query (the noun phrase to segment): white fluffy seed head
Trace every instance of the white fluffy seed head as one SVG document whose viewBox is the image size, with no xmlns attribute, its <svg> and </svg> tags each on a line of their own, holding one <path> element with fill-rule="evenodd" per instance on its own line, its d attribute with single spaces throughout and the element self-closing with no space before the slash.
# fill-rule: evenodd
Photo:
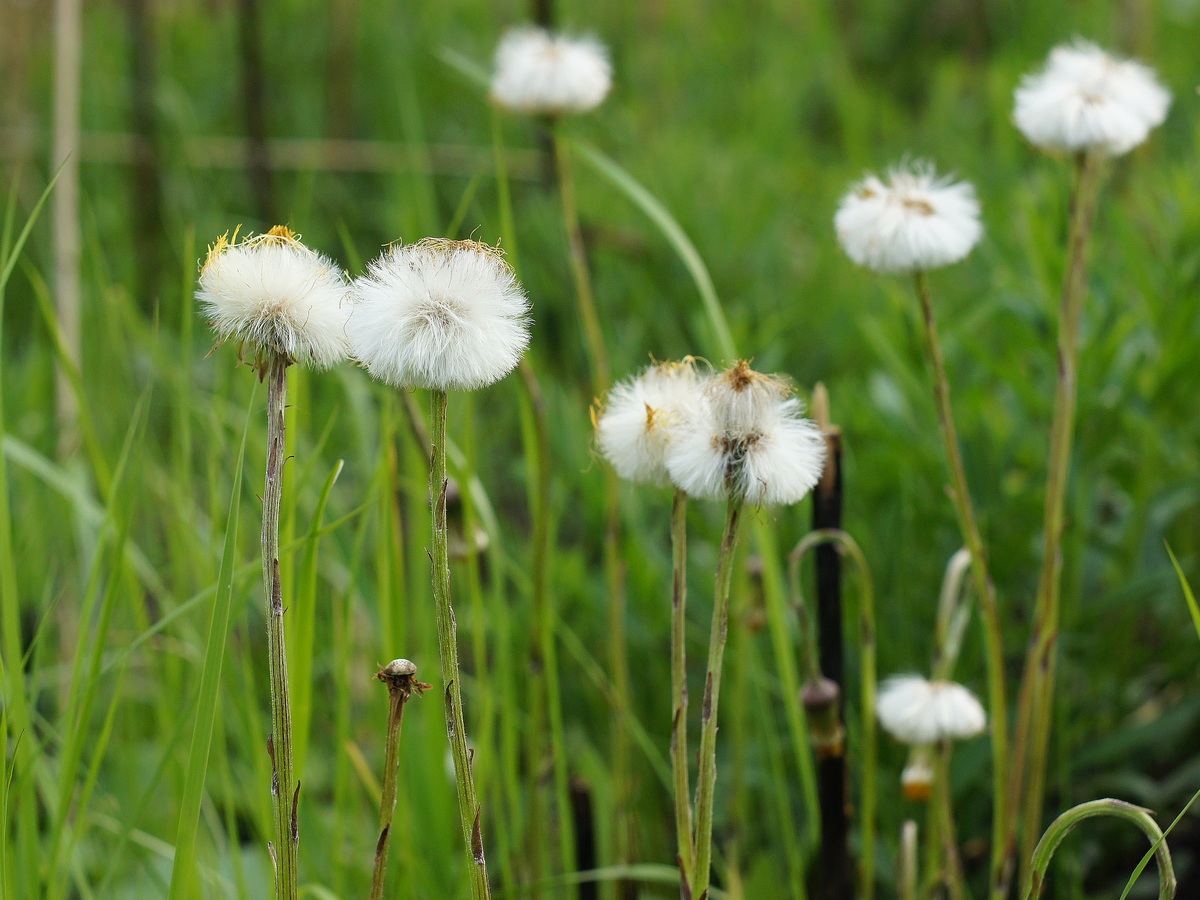
<svg viewBox="0 0 1200 900">
<path fill-rule="evenodd" d="M 853 262 L 877 272 L 899 273 L 933 269 L 959 261 L 966 256 L 982 236 L 979 204 L 971 184 L 938 177 L 930 164 L 917 163 L 892 169 L 885 180 L 870 174 L 853 187 L 843 199 L 835 216 L 835 227 L 840 244 Z"/>
<path fill-rule="evenodd" d="M 816 424 L 802 417 L 803 409 L 784 381 L 752 371 L 744 361 L 708 380 L 704 393 L 704 403 L 696 406 L 667 448 L 666 463 L 671 482 L 693 496 L 710 499 L 734 497 L 752 505 L 786 505 L 799 502 L 820 479 L 826 453 L 824 440 Z"/>
<path fill-rule="evenodd" d="M 986 727 L 986 715 L 980 702 L 970 690 L 955 682 L 927 679 L 917 675 L 903 675 L 890 678 L 881 686 L 877 702 L 877 715 L 885 730 L 901 741 L 911 744 L 929 744 L 949 739 L 966 739 L 981 733 Z"/>
<path fill-rule="evenodd" d="M 584 112 L 597 107 L 605 98 L 611 87 L 611 66 L 604 46 L 593 37 L 575 38 L 553 34 L 541 28 L 525 27 L 511 30 L 504 35 L 497 49 L 491 91 L 493 102 L 510 111 L 525 114 L 557 115 Z"/>
<path fill-rule="evenodd" d="M 632 481 L 662 485 L 667 483 L 666 453 L 671 440 L 681 426 L 696 418 L 698 409 L 704 402 L 704 376 L 690 357 L 681 361 L 655 364 L 636 376 L 617 385 L 608 393 L 595 420 L 597 441 L 601 451 L 621 476 Z"/>
<path fill-rule="evenodd" d="M 1144 141 L 1151 130 L 1164 122 L 1171 100 L 1170 94 L 1158 81 L 1153 70 L 1138 62 L 1114 57 L 1090 42 L 1078 40 L 1053 48 L 1043 69 L 1024 78 L 1016 91 L 1013 116 L 1017 127 L 1031 143 L 1046 150 L 1076 152 L 1093 149 L 1112 155 L 1124 154 Z"/>
<path fill-rule="evenodd" d="M 426 239 L 411 245 L 393 245 L 369 265 L 367 274 L 353 281 L 353 309 L 347 325 L 353 354 L 373 376 L 395 386 L 444 390 L 481 388 L 502 378 L 517 365 L 529 342 L 529 301 L 499 249 L 479 242 Z"/>
<path fill-rule="evenodd" d="M 306 247 L 293 232 L 281 225 L 267 233 L 237 241 L 237 235 L 223 235 L 212 245 L 200 271 L 196 297 L 221 341 L 233 340 L 249 348 L 258 356 L 269 354 L 319 369 L 330 368 L 350 355 L 345 323 L 350 311 L 347 280 L 341 269 L 330 259 Z"/>
</svg>

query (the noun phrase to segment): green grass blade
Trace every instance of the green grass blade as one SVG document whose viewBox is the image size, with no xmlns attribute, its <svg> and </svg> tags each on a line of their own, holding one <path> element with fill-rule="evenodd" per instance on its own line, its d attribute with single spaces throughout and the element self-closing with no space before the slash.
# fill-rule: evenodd
<svg viewBox="0 0 1200 900">
<path fill-rule="evenodd" d="M 312 716 L 312 698 L 315 627 L 318 586 L 318 553 L 322 522 L 331 493 L 345 463 L 339 459 L 326 479 L 313 514 L 301 564 L 298 585 L 291 605 L 288 610 L 291 628 L 288 634 L 293 733 L 294 767 L 298 777 L 302 779 Z"/>
<path fill-rule="evenodd" d="M 1200 637 L 1200 607 L 1178 561 L 1168 544 L 1166 548 L 1178 578 L 1194 624 L 1198 637 Z"/>
<path fill-rule="evenodd" d="M 598 173 L 619 190 L 651 219 L 660 230 L 691 275 L 700 294 L 712 333 L 711 337 L 722 360 L 730 364 L 737 359 L 736 347 L 710 274 L 698 250 L 664 204 L 613 159 L 588 142 L 573 137 L 570 142 L 584 160 Z"/>
<path fill-rule="evenodd" d="M 216 592 L 205 649 L 200 688 L 187 771 L 181 799 L 169 896 L 173 900 L 187 897 L 196 877 L 195 867 L 198 824 L 207 772 L 222 669 L 226 651 L 234 592 L 237 544 L 246 442 L 257 392 L 253 390 L 235 466 Z"/>
</svg>

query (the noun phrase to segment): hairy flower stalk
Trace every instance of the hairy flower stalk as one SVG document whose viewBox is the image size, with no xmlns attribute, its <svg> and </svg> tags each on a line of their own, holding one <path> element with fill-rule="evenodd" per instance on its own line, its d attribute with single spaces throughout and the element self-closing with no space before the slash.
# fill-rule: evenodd
<svg viewBox="0 0 1200 900">
<path fill-rule="evenodd" d="M 683 431 L 703 402 L 704 382 L 692 359 L 656 364 L 612 389 L 594 415 L 598 446 L 617 474 L 632 481 L 661 485 L 669 481 L 666 459 L 672 440 L 685 438 Z M 672 672 L 672 707 L 671 752 L 678 863 L 680 867 L 682 897 L 691 897 L 693 834 L 687 744 L 686 625 L 686 527 L 687 491 L 677 488 L 673 498 L 671 526 L 673 573 L 671 650 Z"/>
<path fill-rule="evenodd" d="M 269 845 L 275 869 L 275 895 L 280 900 L 295 900 L 298 889 L 298 826 L 297 803 L 300 787 L 294 775 L 291 717 L 283 618 L 286 607 L 282 595 L 279 558 L 279 524 L 285 457 L 285 415 L 288 366 L 296 361 L 317 368 L 329 368 L 349 355 L 344 329 L 348 311 L 345 276 L 331 260 L 305 247 L 290 229 L 278 225 L 266 234 L 240 241 L 222 235 L 211 248 L 199 275 L 197 297 L 220 340 L 232 340 L 253 354 L 255 367 L 268 384 L 267 421 L 267 448 L 261 540 L 263 578 L 265 587 L 272 722 L 267 748 L 273 769 L 272 788 L 274 839 Z"/>
<path fill-rule="evenodd" d="M 707 898 L 711 874 L 711 851 L 716 777 L 716 741 L 718 726 L 718 711 L 724 652 L 727 638 L 728 612 L 735 556 L 744 501 L 735 493 L 731 493 L 728 500 L 715 577 L 714 605 L 702 704 L 701 733 L 696 801 L 694 865 L 690 888 L 696 900 Z"/>
<path fill-rule="evenodd" d="M 670 747 L 673 779 L 675 820 L 677 841 L 677 859 L 681 880 L 681 897 L 692 897 L 693 833 L 687 731 L 688 697 L 686 679 L 686 597 L 687 589 L 686 566 L 686 525 L 687 493 L 677 489 L 674 494 L 671 525 L 672 555 L 672 626 L 671 630 L 672 708 L 673 716 Z"/>
<path fill-rule="evenodd" d="M 374 376 L 398 388 L 421 387 L 431 392 L 430 500 L 433 513 L 432 580 L 447 728 L 454 764 L 460 823 L 468 856 L 472 896 L 477 900 L 491 896 L 478 803 L 463 712 L 455 617 L 451 603 L 447 514 L 446 423 L 449 390 L 473 390 L 489 385 L 513 371 L 529 342 L 529 302 L 499 249 L 479 242 L 426 239 L 412 245 L 393 245 L 353 284 L 354 309 L 347 326 L 354 354 Z"/>
<path fill-rule="evenodd" d="M 1080 327 L 1086 290 L 1087 252 L 1106 158 L 1124 154 L 1146 140 L 1152 130 L 1165 120 L 1171 97 L 1149 68 L 1137 62 L 1112 56 L 1093 44 L 1080 41 L 1054 48 L 1042 70 L 1023 79 L 1014 96 L 1014 122 L 1031 143 L 1045 150 L 1075 154 L 1076 178 L 1071 203 L 1066 266 L 1060 302 L 1055 400 L 1051 429 L 1043 523 L 1042 559 L 1032 633 L 1020 690 L 1011 801 L 1023 798 L 1022 873 L 1023 881 L 1042 820 L 1049 740 L 1051 731 L 1060 605 L 1064 511 L 1077 400 Z"/>
<path fill-rule="evenodd" d="M 996 594 L 967 482 L 950 401 L 950 388 L 944 364 L 929 287 L 927 271 L 964 259 L 982 235 L 978 203 L 970 185 L 937 178 L 930 166 L 920 164 L 892 171 L 886 182 L 870 175 L 845 196 L 834 220 L 839 239 L 851 260 L 880 273 L 912 273 L 921 309 L 925 350 L 931 368 L 939 428 L 951 480 L 951 497 L 960 530 L 973 561 L 971 570 L 984 624 L 993 760 L 992 884 L 1002 881 L 1011 838 L 1011 813 L 1006 792 L 1009 786 L 1007 708 L 1002 633 Z"/>
<path fill-rule="evenodd" d="M 665 449 L 665 467 L 671 481 L 679 489 L 697 497 L 726 500 L 726 518 L 717 563 L 712 621 L 701 717 L 701 735 L 695 809 L 693 872 L 690 888 L 696 900 L 707 898 L 710 883 L 716 771 L 716 742 L 721 679 L 726 641 L 732 573 L 743 506 L 793 504 L 803 498 L 819 481 L 826 449 L 819 427 L 800 416 L 800 407 L 783 380 L 755 372 L 742 360 L 731 368 L 706 380 L 702 401 L 689 408 Z"/>
<path fill-rule="evenodd" d="M 375 677 L 387 686 L 389 697 L 389 710 L 380 814 L 380 824 L 375 853 L 370 898 L 374 900 L 383 900 L 388 855 L 398 787 L 399 763 L 399 748 L 404 707 L 409 699 L 433 687 L 416 679 L 416 666 L 407 659 L 396 659 L 378 671 Z"/>
</svg>

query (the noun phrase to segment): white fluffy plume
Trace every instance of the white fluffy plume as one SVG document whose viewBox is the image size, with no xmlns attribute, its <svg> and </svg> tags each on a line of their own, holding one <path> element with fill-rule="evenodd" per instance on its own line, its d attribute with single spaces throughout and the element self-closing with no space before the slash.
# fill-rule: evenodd
<svg viewBox="0 0 1200 900">
<path fill-rule="evenodd" d="M 239 242 L 222 235 L 209 251 L 198 280 L 197 299 L 221 340 L 238 340 L 259 352 L 266 352 L 319 369 L 332 367 L 350 354 L 345 324 L 350 310 L 345 274 L 332 260 L 304 246 L 290 230 L 279 225 L 268 233 Z"/>
<path fill-rule="evenodd" d="M 667 448 L 679 428 L 697 417 L 697 410 L 704 402 L 704 377 L 690 358 L 682 361 L 655 364 L 634 377 L 618 384 L 607 394 L 596 420 L 597 441 L 601 451 L 621 476 L 632 481 L 662 485 L 668 481 L 666 462 Z"/>
<path fill-rule="evenodd" d="M 803 417 L 800 402 L 788 396 L 790 392 L 784 381 L 752 371 L 746 362 L 739 362 L 736 366 L 709 379 L 705 392 L 705 403 L 697 407 L 667 448 L 666 460 L 669 476 L 675 485 L 693 496 L 719 500 L 731 495 L 753 505 L 785 505 L 799 502 L 819 480 L 825 459 L 825 443 L 817 425 Z"/>
<path fill-rule="evenodd" d="M 1144 141 L 1152 129 L 1164 122 L 1170 103 L 1170 94 L 1158 81 L 1153 71 L 1141 63 L 1112 56 L 1094 44 L 1079 40 L 1054 48 L 1042 70 L 1024 78 L 1016 91 L 1013 117 L 1018 128 L 1032 144 L 1048 150 L 1075 152 L 1095 148 L 1112 155 L 1121 155 Z"/>
<path fill-rule="evenodd" d="M 525 27 L 511 30 L 504 35 L 497 49 L 491 91 L 492 99 L 503 108 L 519 113 L 556 115 L 588 111 L 601 104 L 611 88 L 611 66 L 604 46 L 593 37 L 573 38 L 554 34 L 539 28 Z"/>
<path fill-rule="evenodd" d="M 942 680 L 929 680 L 916 674 L 890 677 L 881 687 L 877 701 L 877 715 L 884 728 L 900 741 L 911 744 L 929 744 L 949 739 L 966 739 L 981 733 L 986 726 L 986 715 L 981 704 L 972 692 L 960 684 Z"/>
<path fill-rule="evenodd" d="M 479 242 L 426 239 L 412 245 L 393 245 L 369 265 L 367 274 L 355 280 L 352 287 L 354 303 L 348 326 L 354 356 L 376 377 L 394 386 L 472 390 L 491 384 L 509 373 L 518 363 L 529 342 L 529 302 L 512 269 L 497 248 Z"/>
<path fill-rule="evenodd" d="M 982 236 L 979 204 L 971 184 L 937 177 L 932 167 L 926 163 L 894 168 L 884 181 L 871 174 L 853 187 L 843 199 L 835 216 L 835 227 L 839 241 L 852 261 L 877 272 L 896 273 L 935 269 L 964 259 Z"/>
</svg>

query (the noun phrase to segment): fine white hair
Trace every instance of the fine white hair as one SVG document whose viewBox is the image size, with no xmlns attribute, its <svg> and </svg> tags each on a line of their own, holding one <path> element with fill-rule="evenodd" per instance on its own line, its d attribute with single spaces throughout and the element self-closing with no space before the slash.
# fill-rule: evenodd
<svg viewBox="0 0 1200 900">
<path fill-rule="evenodd" d="M 910 744 L 930 744 L 945 740 L 965 739 L 976 736 L 985 729 L 987 720 L 983 707 L 971 691 L 958 683 L 942 680 L 929 680 L 918 675 L 900 675 L 888 679 L 881 685 L 876 706 L 878 719 L 885 729 L 900 741 Z"/>
<path fill-rule="evenodd" d="M 962 260 L 981 238 L 980 208 L 972 184 L 938 177 L 931 165 L 919 163 L 897 167 L 889 172 L 885 180 L 869 174 L 843 198 L 835 216 L 835 229 L 842 247 L 853 262 L 879 273 L 901 273 L 934 269 Z"/>
<path fill-rule="evenodd" d="M 612 71 L 605 47 L 595 38 L 557 35 L 540 28 L 524 27 L 508 30 L 498 45 L 491 88 L 492 99 L 501 107 L 517 113 L 554 115 L 585 112 L 598 106 L 607 96 L 612 84 Z"/>
<path fill-rule="evenodd" d="M 297 363 L 324 370 L 344 360 L 349 355 L 346 322 L 350 307 L 347 297 L 348 282 L 342 270 L 331 259 L 306 247 L 291 231 L 279 225 L 268 233 L 237 242 L 224 235 L 213 245 L 200 272 L 196 297 L 221 341 L 233 340 Z"/>
<path fill-rule="evenodd" d="M 1055 47 L 1042 70 L 1023 78 L 1015 92 L 1013 117 L 1017 127 L 1031 143 L 1046 150 L 1076 152 L 1093 149 L 1112 155 L 1123 154 L 1145 141 L 1150 131 L 1164 121 L 1171 101 L 1170 93 L 1159 83 L 1153 70 L 1138 62 L 1113 56 L 1092 43 L 1078 39 L 1072 43 Z"/>
<path fill-rule="evenodd" d="M 635 376 L 614 386 L 606 397 L 596 420 L 597 442 L 602 453 L 621 477 L 632 481 L 662 485 L 667 483 L 666 451 L 671 441 L 680 428 L 696 418 L 697 410 L 704 402 L 704 377 L 690 358 L 677 362 L 656 363 Z"/>
<path fill-rule="evenodd" d="M 530 304 L 513 271 L 497 248 L 479 242 L 426 239 L 411 245 L 393 245 L 369 265 L 367 274 L 353 281 L 353 309 L 348 325 L 353 354 L 373 376 L 394 386 L 450 390 L 474 390 L 493 383 L 508 374 L 518 364 L 529 342 Z"/>
</svg>

